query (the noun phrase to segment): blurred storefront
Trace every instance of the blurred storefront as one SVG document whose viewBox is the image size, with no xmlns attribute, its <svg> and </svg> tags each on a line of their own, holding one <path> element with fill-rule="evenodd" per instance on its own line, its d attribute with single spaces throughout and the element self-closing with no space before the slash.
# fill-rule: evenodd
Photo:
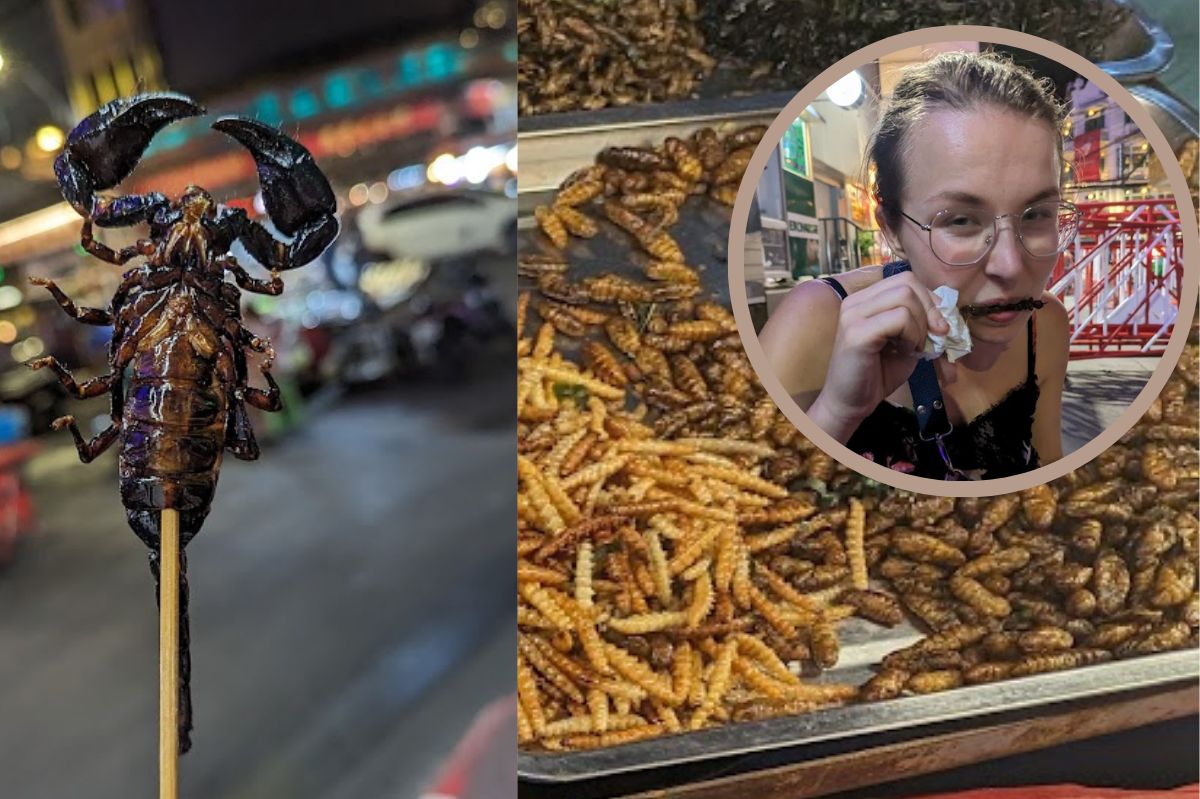
<svg viewBox="0 0 1200 799">
<path fill-rule="evenodd" d="M 264 214 L 254 163 L 247 152 L 208 126 L 216 115 L 239 114 L 279 127 L 300 141 L 321 165 L 336 192 L 343 231 L 340 241 L 317 261 L 284 277 L 288 290 L 279 298 L 254 295 L 249 303 L 249 321 L 276 335 L 280 372 L 301 371 L 306 390 L 335 375 L 336 365 L 317 371 L 313 362 L 330 350 L 330 339 L 360 322 L 380 326 L 377 348 L 394 348 L 380 313 L 408 296 L 432 271 L 428 259 L 366 247 L 357 222 L 363 209 L 380 205 L 385 214 L 414 195 L 465 190 L 500 198 L 515 191 L 516 53 L 513 4 L 489 0 L 474 7 L 470 25 L 429 32 L 398 44 L 378 43 L 364 31 L 360 49 L 342 47 L 337 58 L 287 70 L 269 69 L 243 76 L 213 65 L 215 88 L 206 88 L 206 74 L 168 47 L 181 48 L 181 9 L 134 2 L 107 3 L 54 0 L 52 19 L 63 56 L 65 88 L 75 120 L 107 101 L 142 90 L 188 89 L 209 110 L 207 116 L 178 123 L 160 133 L 122 190 L 128 193 L 160 192 L 176 197 L 188 184 L 202 185 L 225 205 L 241 207 L 260 219 Z M 27 284 L 30 274 L 52 278 L 80 305 L 105 307 L 120 278 L 120 271 L 89 257 L 78 244 L 80 219 L 66 203 L 58 202 L 0 222 L 0 345 L 0 372 L 48 351 L 86 372 L 103 368 L 108 330 L 77 325 L 53 304 L 44 290 Z M 53 186 L 52 151 L 21 167 L 26 180 Z M 133 243 L 139 228 L 105 229 L 101 238 L 113 247 Z M 377 364 L 365 369 L 366 380 L 387 375 L 395 359 L 381 352 Z M 242 249 L 234 247 L 240 261 L 253 262 Z"/>
</svg>

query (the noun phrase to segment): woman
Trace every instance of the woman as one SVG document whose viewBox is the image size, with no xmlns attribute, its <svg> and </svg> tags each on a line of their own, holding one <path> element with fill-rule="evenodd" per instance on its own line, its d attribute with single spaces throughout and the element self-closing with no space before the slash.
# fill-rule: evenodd
<svg viewBox="0 0 1200 799">
<path fill-rule="evenodd" d="M 901 261 L 801 284 L 787 296 L 762 331 L 761 341 L 771 366 L 791 395 L 821 428 L 851 449 L 889 467 L 937 479 L 988 479 L 1029 471 L 1061 457 L 1061 402 L 1067 362 L 1068 328 L 1065 308 L 1044 290 L 1058 256 L 1075 237 L 1079 212 L 1061 199 L 1063 109 L 1047 87 L 1027 71 L 991 54 L 947 53 L 905 72 L 872 134 L 867 154 L 876 171 L 877 223 Z M 945 335 L 950 329 L 932 292 L 942 285 L 956 289 L 972 340 L 971 352 L 952 363 L 944 357 L 922 362 L 928 334 Z"/>
</svg>

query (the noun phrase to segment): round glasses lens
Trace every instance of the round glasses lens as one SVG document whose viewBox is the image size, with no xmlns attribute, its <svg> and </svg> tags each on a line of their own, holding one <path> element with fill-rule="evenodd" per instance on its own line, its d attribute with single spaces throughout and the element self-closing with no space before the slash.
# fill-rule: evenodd
<svg viewBox="0 0 1200 799">
<path fill-rule="evenodd" d="M 975 263 L 987 252 L 995 230 L 992 218 L 979 209 L 965 208 L 950 208 L 939 212 L 930 223 L 930 243 L 934 254 L 949 265 L 967 265 Z"/>
<path fill-rule="evenodd" d="M 1019 231 L 1022 242 L 1030 254 L 1036 257 L 1048 257 L 1057 254 L 1068 245 L 1074 238 L 1077 227 L 1078 214 L 1072 206 L 1057 202 L 1049 202 L 1033 205 L 1022 214 L 1019 223 Z"/>
</svg>

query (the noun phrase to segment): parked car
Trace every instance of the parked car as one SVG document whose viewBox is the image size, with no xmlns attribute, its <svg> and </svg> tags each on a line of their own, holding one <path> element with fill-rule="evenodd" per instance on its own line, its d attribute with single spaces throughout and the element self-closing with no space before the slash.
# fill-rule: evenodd
<svg viewBox="0 0 1200 799">
<path fill-rule="evenodd" d="M 390 202 L 364 208 L 358 216 L 358 225 L 364 244 L 371 250 L 384 252 L 395 258 L 412 258 L 431 262 L 455 259 L 487 251 L 509 253 L 515 251 L 517 223 L 516 202 L 502 194 L 480 190 L 452 189 L 404 196 Z"/>
</svg>

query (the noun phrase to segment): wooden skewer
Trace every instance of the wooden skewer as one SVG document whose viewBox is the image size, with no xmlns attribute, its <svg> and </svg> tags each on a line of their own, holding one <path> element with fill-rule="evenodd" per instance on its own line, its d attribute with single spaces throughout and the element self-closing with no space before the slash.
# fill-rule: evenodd
<svg viewBox="0 0 1200 799">
<path fill-rule="evenodd" d="M 161 513 L 160 536 L 160 703 L 159 726 L 159 799 L 177 799 L 178 791 L 179 641 L 179 513 L 173 509 L 163 509 Z"/>
</svg>

